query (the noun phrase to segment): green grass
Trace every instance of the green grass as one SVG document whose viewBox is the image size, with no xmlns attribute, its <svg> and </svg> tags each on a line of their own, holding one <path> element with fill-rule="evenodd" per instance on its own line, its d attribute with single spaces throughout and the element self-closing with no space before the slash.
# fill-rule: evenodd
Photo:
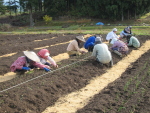
<svg viewBox="0 0 150 113">
<path fill-rule="evenodd" d="M 146 14 L 145 15 L 140 17 L 142 19 L 144 19 L 150 16 L 150 12 Z"/>
<path fill-rule="evenodd" d="M 117 34 L 119 35 L 120 33 L 126 26 L 88 26 L 82 27 L 81 25 L 81 27 L 77 25 L 73 25 L 75 26 L 71 26 L 67 28 L 62 28 L 61 26 L 57 26 L 43 27 L 34 27 L 32 28 L 28 27 L 20 29 L 16 29 L 10 32 L 0 32 L 0 34 L 41 34 L 58 33 L 66 33 L 77 34 L 81 33 L 86 34 L 106 34 L 112 30 L 113 28 L 117 28 L 118 30 Z M 135 35 L 150 35 L 150 26 L 133 26 L 132 31 Z"/>
<path fill-rule="evenodd" d="M 134 34 L 135 35 L 150 35 L 150 26 L 147 25 L 150 25 L 150 20 L 144 18 L 149 18 L 150 14 L 150 13 L 148 13 L 146 14 L 140 18 L 139 17 L 140 21 L 133 20 L 117 21 L 111 22 L 113 21 L 108 21 L 108 20 L 103 23 L 106 25 L 102 26 L 96 26 L 97 21 L 93 21 L 90 19 L 86 19 L 70 20 L 60 21 L 62 20 L 57 21 L 55 20 L 49 23 L 50 24 L 45 24 L 45 22 L 43 21 L 37 22 L 34 27 L 16 27 L 8 32 L 2 32 L 1 30 L 0 34 L 41 34 L 58 33 L 63 33 L 80 34 L 78 33 L 87 34 L 106 34 L 112 30 L 113 28 L 117 28 L 118 30 L 117 34 L 119 35 L 120 33 L 125 27 L 130 25 L 133 26 L 132 31 Z M 65 28 L 61 26 L 66 26 L 64 25 L 68 26 Z M 143 24 L 144 23 L 146 24 Z M 108 25 L 109 24 L 111 25 Z"/>
</svg>

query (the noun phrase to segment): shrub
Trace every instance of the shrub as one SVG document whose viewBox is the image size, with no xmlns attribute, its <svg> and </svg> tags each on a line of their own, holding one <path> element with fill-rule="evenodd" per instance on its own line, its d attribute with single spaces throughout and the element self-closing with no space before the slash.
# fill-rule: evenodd
<svg viewBox="0 0 150 113">
<path fill-rule="evenodd" d="M 43 18 L 46 24 L 47 24 L 52 21 L 52 17 L 50 17 L 47 15 L 46 14 Z"/>
<path fill-rule="evenodd" d="M 29 15 L 25 13 L 23 14 L 22 14 L 16 17 L 12 20 L 11 25 L 16 26 L 25 26 L 29 25 Z"/>
</svg>

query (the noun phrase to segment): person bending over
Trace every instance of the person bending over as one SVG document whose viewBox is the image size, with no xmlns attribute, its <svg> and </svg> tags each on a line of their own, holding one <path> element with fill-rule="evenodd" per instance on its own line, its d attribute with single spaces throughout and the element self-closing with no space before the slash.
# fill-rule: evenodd
<svg viewBox="0 0 150 113">
<path fill-rule="evenodd" d="M 100 64 L 101 65 L 105 64 L 109 64 L 111 68 L 113 66 L 113 62 L 111 53 L 108 48 L 108 46 L 104 43 L 102 43 L 102 38 L 101 37 L 97 37 L 95 40 L 95 45 L 93 50 L 92 55 L 93 56 L 96 58 L 96 62 L 97 60 Z"/>
<path fill-rule="evenodd" d="M 69 44 L 67 48 L 67 52 L 69 56 L 75 56 L 86 53 L 86 52 L 80 49 L 81 44 L 85 42 L 85 40 L 83 36 L 76 36 L 76 38 L 71 42 Z"/>
<path fill-rule="evenodd" d="M 57 68 L 58 66 L 54 59 L 50 57 L 50 51 L 47 49 L 42 49 L 36 54 L 39 56 L 40 60 L 41 63 L 45 65 L 51 66 Z M 47 61 L 48 61 L 48 62 L 47 63 Z"/>
<path fill-rule="evenodd" d="M 132 27 L 130 26 L 129 26 L 125 28 L 124 29 L 120 34 L 120 37 L 123 38 L 127 37 L 128 35 L 132 35 L 132 30 L 131 32 Z"/>
<path fill-rule="evenodd" d="M 42 65 L 44 64 L 40 63 L 40 59 L 39 58 L 36 54 L 35 52 L 31 51 L 23 51 L 24 55 L 25 56 L 18 57 L 18 59 L 10 66 L 10 70 L 13 72 L 28 71 L 32 69 L 33 68 L 37 68 L 44 69 L 46 71 L 50 71 L 50 67 L 46 65 Z"/>
<path fill-rule="evenodd" d="M 138 39 L 136 37 L 129 35 L 127 37 L 127 46 L 132 46 L 136 48 L 139 48 L 140 47 L 140 43 Z"/>
<path fill-rule="evenodd" d="M 124 57 L 122 56 L 127 55 L 129 49 L 128 48 L 126 44 L 122 41 L 115 38 L 111 41 L 114 42 L 111 44 L 113 44 L 111 48 L 112 51 L 117 54 L 121 57 Z"/>
<path fill-rule="evenodd" d="M 108 33 L 106 37 L 106 41 L 109 41 L 109 44 L 113 38 L 115 38 L 119 39 L 119 37 L 115 34 L 117 33 L 117 29 L 115 28 L 110 32 Z"/>
</svg>

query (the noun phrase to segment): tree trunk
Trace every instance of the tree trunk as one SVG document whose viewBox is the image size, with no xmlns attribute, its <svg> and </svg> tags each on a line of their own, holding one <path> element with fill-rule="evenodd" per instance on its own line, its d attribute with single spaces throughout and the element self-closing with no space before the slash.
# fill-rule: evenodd
<svg viewBox="0 0 150 113">
<path fill-rule="evenodd" d="M 32 16 L 32 8 L 29 9 L 30 19 L 30 27 L 33 27 L 34 25 L 33 19 Z"/>
<path fill-rule="evenodd" d="M 124 21 L 123 11 L 122 14 L 122 21 Z"/>
<path fill-rule="evenodd" d="M 135 11 L 135 20 L 137 18 L 136 13 L 136 8 Z"/>
<path fill-rule="evenodd" d="M 129 9 L 128 11 L 128 21 L 129 19 Z"/>
<path fill-rule="evenodd" d="M 11 15 L 11 7 L 10 4 L 11 6 L 10 0 L 9 1 L 9 5 L 10 17 Z"/>
</svg>

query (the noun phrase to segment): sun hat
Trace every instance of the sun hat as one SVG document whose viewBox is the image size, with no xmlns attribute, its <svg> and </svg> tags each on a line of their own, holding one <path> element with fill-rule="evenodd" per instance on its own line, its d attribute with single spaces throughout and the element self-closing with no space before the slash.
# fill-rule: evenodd
<svg viewBox="0 0 150 113">
<path fill-rule="evenodd" d="M 114 27 L 112 31 L 117 31 L 116 27 L 115 29 Z"/>
<path fill-rule="evenodd" d="M 41 49 L 37 54 L 38 56 L 45 59 L 46 58 L 50 55 L 50 51 L 47 49 Z"/>
<path fill-rule="evenodd" d="M 24 55 L 30 59 L 31 60 L 36 62 L 40 62 L 40 60 L 38 56 L 37 56 L 35 52 L 31 51 L 23 51 Z"/>
<path fill-rule="evenodd" d="M 76 36 L 77 39 L 83 42 L 85 42 L 85 40 L 83 36 Z"/>
<path fill-rule="evenodd" d="M 96 37 L 95 39 L 95 43 L 96 42 L 100 41 L 101 43 L 102 39 L 101 37 Z"/>
<path fill-rule="evenodd" d="M 118 40 L 117 38 L 113 38 L 110 43 L 113 44 Z"/>
</svg>

